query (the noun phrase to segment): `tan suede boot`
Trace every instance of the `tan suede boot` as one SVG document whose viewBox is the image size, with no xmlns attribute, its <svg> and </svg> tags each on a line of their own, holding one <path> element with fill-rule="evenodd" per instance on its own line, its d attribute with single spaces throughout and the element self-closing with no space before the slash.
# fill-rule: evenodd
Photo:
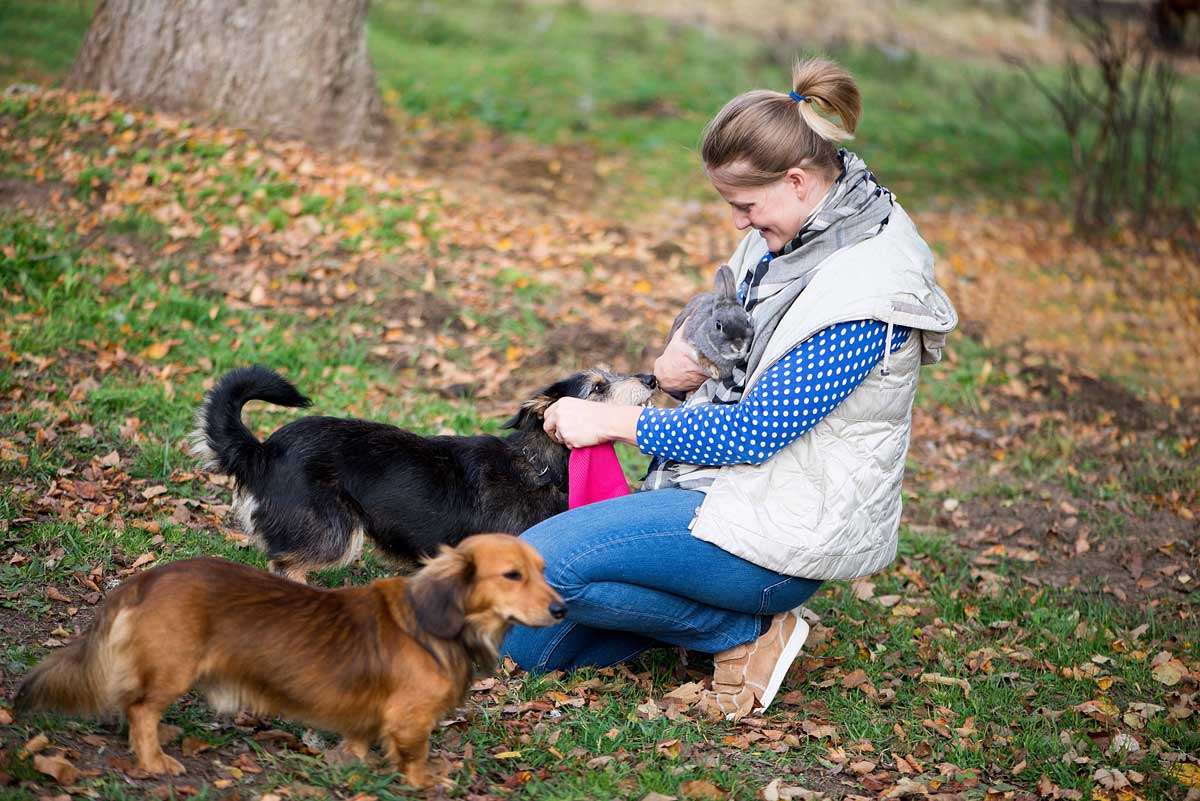
<svg viewBox="0 0 1200 801">
<path fill-rule="evenodd" d="M 789 669 L 809 634 L 809 625 L 800 615 L 801 608 L 774 615 L 767 631 L 755 641 L 714 655 L 714 674 L 711 692 L 706 695 L 704 705 L 713 706 L 729 720 L 737 721 L 753 711 L 765 711 L 776 695 Z"/>
</svg>

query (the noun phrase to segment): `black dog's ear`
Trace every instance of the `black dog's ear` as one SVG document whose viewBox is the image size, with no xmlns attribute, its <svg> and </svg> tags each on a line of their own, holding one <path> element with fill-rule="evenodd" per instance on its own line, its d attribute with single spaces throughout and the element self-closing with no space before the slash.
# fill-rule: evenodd
<svg viewBox="0 0 1200 801">
<path fill-rule="evenodd" d="M 455 639 L 460 635 L 465 624 L 465 607 L 468 590 L 474 575 L 474 565 L 469 556 L 443 545 L 439 555 L 427 562 L 424 567 L 413 576 L 408 585 L 409 600 L 419 626 L 434 636 L 443 639 Z"/>
<path fill-rule="evenodd" d="M 513 417 L 503 424 L 501 428 L 522 430 L 531 427 L 541 427 L 540 421 L 544 416 L 546 409 L 555 401 L 564 396 L 560 386 L 566 382 L 561 381 L 539 391 L 523 402 L 518 412 Z"/>
<path fill-rule="evenodd" d="M 525 428 L 530 419 L 535 416 L 531 408 L 527 404 L 523 404 L 518 412 L 511 418 L 502 424 L 501 428 L 519 430 Z"/>
<path fill-rule="evenodd" d="M 535 393 L 523 402 L 519 411 L 501 427 L 505 429 L 525 429 L 531 427 L 531 424 L 541 427 L 540 421 L 544 416 L 546 409 L 556 401 L 565 397 L 588 398 L 595 386 L 597 380 L 590 380 L 588 372 L 580 372 L 547 386 Z"/>
</svg>

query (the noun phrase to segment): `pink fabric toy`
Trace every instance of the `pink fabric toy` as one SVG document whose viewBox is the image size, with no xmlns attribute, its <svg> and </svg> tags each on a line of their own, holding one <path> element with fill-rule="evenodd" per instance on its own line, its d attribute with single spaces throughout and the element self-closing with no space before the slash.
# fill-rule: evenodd
<svg viewBox="0 0 1200 801">
<path fill-rule="evenodd" d="M 629 489 L 612 442 L 571 450 L 569 460 L 568 500 L 570 509 L 587 504 L 629 494 Z"/>
</svg>

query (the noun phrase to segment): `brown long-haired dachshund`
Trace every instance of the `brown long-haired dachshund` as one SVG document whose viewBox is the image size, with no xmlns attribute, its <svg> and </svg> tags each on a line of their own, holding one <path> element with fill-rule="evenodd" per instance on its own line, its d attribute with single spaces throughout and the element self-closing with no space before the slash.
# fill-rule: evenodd
<svg viewBox="0 0 1200 801">
<path fill-rule="evenodd" d="M 346 748 L 361 759 L 377 741 L 411 786 L 427 785 L 429 736 L 440 717 L 463 701 L 474 667 L 493 667 L 503 637 L 512 624 L 549 626 L 566 615 L 565 603 L 543 578 L 544 561 L 533 547 L 510 535 L 484 534 L 468 538 L 455 548 L 445 547 L 413 576 L 379 579 L 365 586 L 334 590 L 313 588 L 236 563 L 214 558 L 189 559 L 158 567 L 131 578 L 107 597 L 87 635 L 46 657 L 23 682 L 14 704 L 19 714 L 39 710 L 100 714 L 121 710 L 128 717 L 130 742 L 141 769 L 151 773 L 181 774 L 185 767 L 163 752 L 156 732 L 164 709 L 195 685 L 203 689 L 212 705 L 223 712 L 242 708 L 291 718 L 344 735 Z"/>
</svg>

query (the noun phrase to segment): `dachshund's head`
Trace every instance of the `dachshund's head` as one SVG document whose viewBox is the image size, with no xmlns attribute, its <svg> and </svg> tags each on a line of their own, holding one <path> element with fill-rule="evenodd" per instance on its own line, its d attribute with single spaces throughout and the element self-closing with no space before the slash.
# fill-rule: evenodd
<svg viewBox="0 0 1200 801">
<path fill-rule="evenodd" d="M 565 616 L 567 608 L 561 597 L 546 582 L 543 573 L 544 561 L 535 548 L 514 536 L 505 534 L 481 534 L 466 538 L 455 549 L 445 546 L 412 577 L 408 584 L 410 602 L 418 624 L 424 631 L 440 639 L 461 639 L 473 650 L 480 650 L 494 659 L 504 636 L 513 623 L 536 627 L 553 625 Z"/>
<path fill-rule="evenodd" d="M 601 366 L 576 373 L 539 390 L 524 401 L 519 411 L 504 424 L 503 428 L 521 431 L 540 430 L 546 409 L 558 399 L 570 397 L 618 405 L 647 405 L 657 386 L 655 376 L 646 374 L 625 375 L 614 373 Z"/>
</svg>

